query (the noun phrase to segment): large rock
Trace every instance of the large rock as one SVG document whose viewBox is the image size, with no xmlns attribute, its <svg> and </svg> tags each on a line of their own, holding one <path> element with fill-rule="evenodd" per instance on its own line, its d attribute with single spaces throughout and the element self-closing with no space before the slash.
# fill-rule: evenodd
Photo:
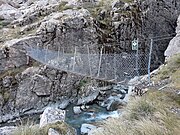
<svg viewBox="0 0 180 135">
<path fill-rule="evenodd" d="M 73 112 L 76 114 L 80 114 L 82 111 L 80 106 L 74 106 L 73 108 Z"/>
<path fill-rule="evenodd" d="M 58 121 L 63 122 L 65 119 L 65 111 L 63 110 L 51 107 L 47 107 L 44 111 L 41 117 L 40 122 L 40 127 L 44 127 L 46 125 L 50 123 L 54 123 Z"/>
<path fill-rule="evenodd" d="M 165 52 L 164 55 L 168 57 L 172 56 L 172 55 L 180 53 L 180 15 L 177 20 L 177 26 L 176 31 L 177 35 L 171 40 L 168 46 L 168 47 Z"/>
<path fill-rule="evenodd" d="M 12 6 L 7 3 L 2 3 L 4 4 L 0 4 L 0 18 L 2 19 L 9 20 L 13 20 L 19 18 L 22 14 L 20 10 L 15 8 L 15 7 Z"/>
<path fill-rule="evenodd" d="M 110 96 L 110 97 L 103 101 L 101 105 L 102 107 L 106 107 L 107 110 L 111 111 L 117 109 L 118 109 L 119 104 L 120 105 L 122 106 L 126 105 L 126 102 L 119 98 L 121 97 L 117 96 Z"/>
<path fill-rule="evenodd" d="M 94 91 L 96 92 L 91 93 L 89 96 L 80 98 L 79 100 L 78 98 L 78 102 L 77 105 L 88 104 L 86 103 L 91 103 L 98 97 L 99 93 L 99 91 Z"/>
<path fill-rule="evenodd" d="M 103 132 L 105 130 L 101 127 L 97 127 L 99 128 L 93 129 L 87 133 L 89 134 L 87 135 L 93 135 Z"/>
<path fill-rule="evenodd" d="M 81 133 L 82 135 L 87 134 L 92 130 L 95 130 L 97 127 L 91 124 L 82 124 L 81 129 Z"/>
<path fill-rule="evenodd" d="M 57 131 L 52 128 L 51 127 L 48 131 L 48 135 L 61 135 L 57 132 L 59 131 Z"/>
<path fill-rule="evenodd" d="M 70 100 L 66 99 L 68 100 L 63 100 L 60 104 L 59 102 L 58 108 L 62 109 L 66 109 L 66 107 L 70 104 Z"/>
<path fill-rule="evenodd" d="M 67 124 L 68 123 L 57 121 L 59 122 L 49 124 L 43 128 L 47 129 L 48 127 L 48 135 L 77 135 L 76 130 Z"/>
</svg>

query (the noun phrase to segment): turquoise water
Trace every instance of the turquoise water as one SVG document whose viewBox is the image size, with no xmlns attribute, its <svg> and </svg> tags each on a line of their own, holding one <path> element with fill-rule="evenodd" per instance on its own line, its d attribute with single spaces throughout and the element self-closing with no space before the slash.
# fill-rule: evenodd
<svg viewBox="0 0 180 135">
<path fill-rule="evenodd" d="M 66 122 L 77 130 L 78 135 L 80 135 L 80 129 L 82 124 L 85 123 L 94 123 L 105 119 L 109 117 L 118 117 L 119 115 L 118 111 L 114 111 L 110 112 L 106 110 L 106 109 L 95 104 L 94 104 L 92 105 L 91 105 L 89 109 L 85 112 L 83 112 L 79 114 L 74 114 L 73 111 L 73 105 L 70 105 L 66 110 L 66 120 L 65 120 Z"/>
</svg>

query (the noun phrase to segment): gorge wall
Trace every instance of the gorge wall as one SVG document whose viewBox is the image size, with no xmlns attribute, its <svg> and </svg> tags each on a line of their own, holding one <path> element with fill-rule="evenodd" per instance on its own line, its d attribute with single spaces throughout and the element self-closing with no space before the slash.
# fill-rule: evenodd
<svg viewBox="0 0 180 135">
<path fill-rule="evenodd" d="M 165 35 L 169 37 L 175 33 L 176 23 L 177 18 L 180 13 L 180 1 L 176 0 L 135 0 L 137 1 L 127 0 L 102 1 L 74 0 L 70 1 L 66 0 L 34 0 L 17 0 L 19 1 L 0 0 L 0 34 L 0 64 L 0 123 L 5 122 L 13 117 L 12 116 L 27 112 L 31 110 L 40 110 L 51 102 L 69 100 L 68 102 L 75 102 L 77 98 L 87 93 L 87 90 L 78 90 L 84 77 L 66 73 L 62 71 L 58 71 L 42 65 L 29 58 L 26 53 L 25 46 L 37 47 L 37 43 L 40 48 L 48 47 L 53 50 L 57 50 L 59 45 L 66 48 L 65 52 L 72 52 L 75 46 L 89 46 L 91 52 L 99 53 L 101 46 L 104 46 L 106 52 L 112 53 L 131 52 L 131 41 L 135 38 L 139 38 L 140 44 L 140 51 L 145 52 L 149 52 L 150 37 L 155 37 Z M 153 47 L 152 64 L 155 68 L 164 62 L 164 52 L 169 44 L 170 38 L 154 42 Z M 78 52 L 83 53 L 83 49 Z"/>
</svg>

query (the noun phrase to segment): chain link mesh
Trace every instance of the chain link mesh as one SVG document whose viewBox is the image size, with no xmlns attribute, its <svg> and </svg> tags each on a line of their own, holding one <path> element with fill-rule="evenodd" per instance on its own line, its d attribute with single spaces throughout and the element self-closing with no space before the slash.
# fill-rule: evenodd
<svg viewBox="0 0 180 135">
<path fill-rule="evenodd" d="M 147 74 L 148 66 L 148 62 L 149 54 L 140 52 L 139 52 L 137 56 L 136 52 L 127 53 L 113 54 L 94 54 L 88 53 L 87 47 L 86 50 L 85 48 L 83 54 L 79 52 L 80 48 L 75 48 L 71 53 L 67 53 L 61 50 L 67 50 L 62 48 L 57 51 L 50 50 L 47 48 L 44 49 L 40 48 L 35 48 L 27 47 L 27 52 L 29 56 L 38 61 L 53 68 L 73 73 L 97 79 L 116 82 L 120 82 L 123 81 L 128 78 L 132 78 L 136 76 L 141 75 Z M 138 64 L 135 63 L 138 62 Z"/>
</svg>

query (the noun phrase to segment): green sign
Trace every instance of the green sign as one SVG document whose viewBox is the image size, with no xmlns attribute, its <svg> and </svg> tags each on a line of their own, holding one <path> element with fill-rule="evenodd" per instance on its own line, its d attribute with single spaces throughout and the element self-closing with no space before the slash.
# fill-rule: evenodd
<svg viewBox="0 0 180 135">
<path fill-rule="evenodd" d="M 132 43 L 132 50 L 138 50 L 138 40 L 133 40 Z"/>
</svg>

